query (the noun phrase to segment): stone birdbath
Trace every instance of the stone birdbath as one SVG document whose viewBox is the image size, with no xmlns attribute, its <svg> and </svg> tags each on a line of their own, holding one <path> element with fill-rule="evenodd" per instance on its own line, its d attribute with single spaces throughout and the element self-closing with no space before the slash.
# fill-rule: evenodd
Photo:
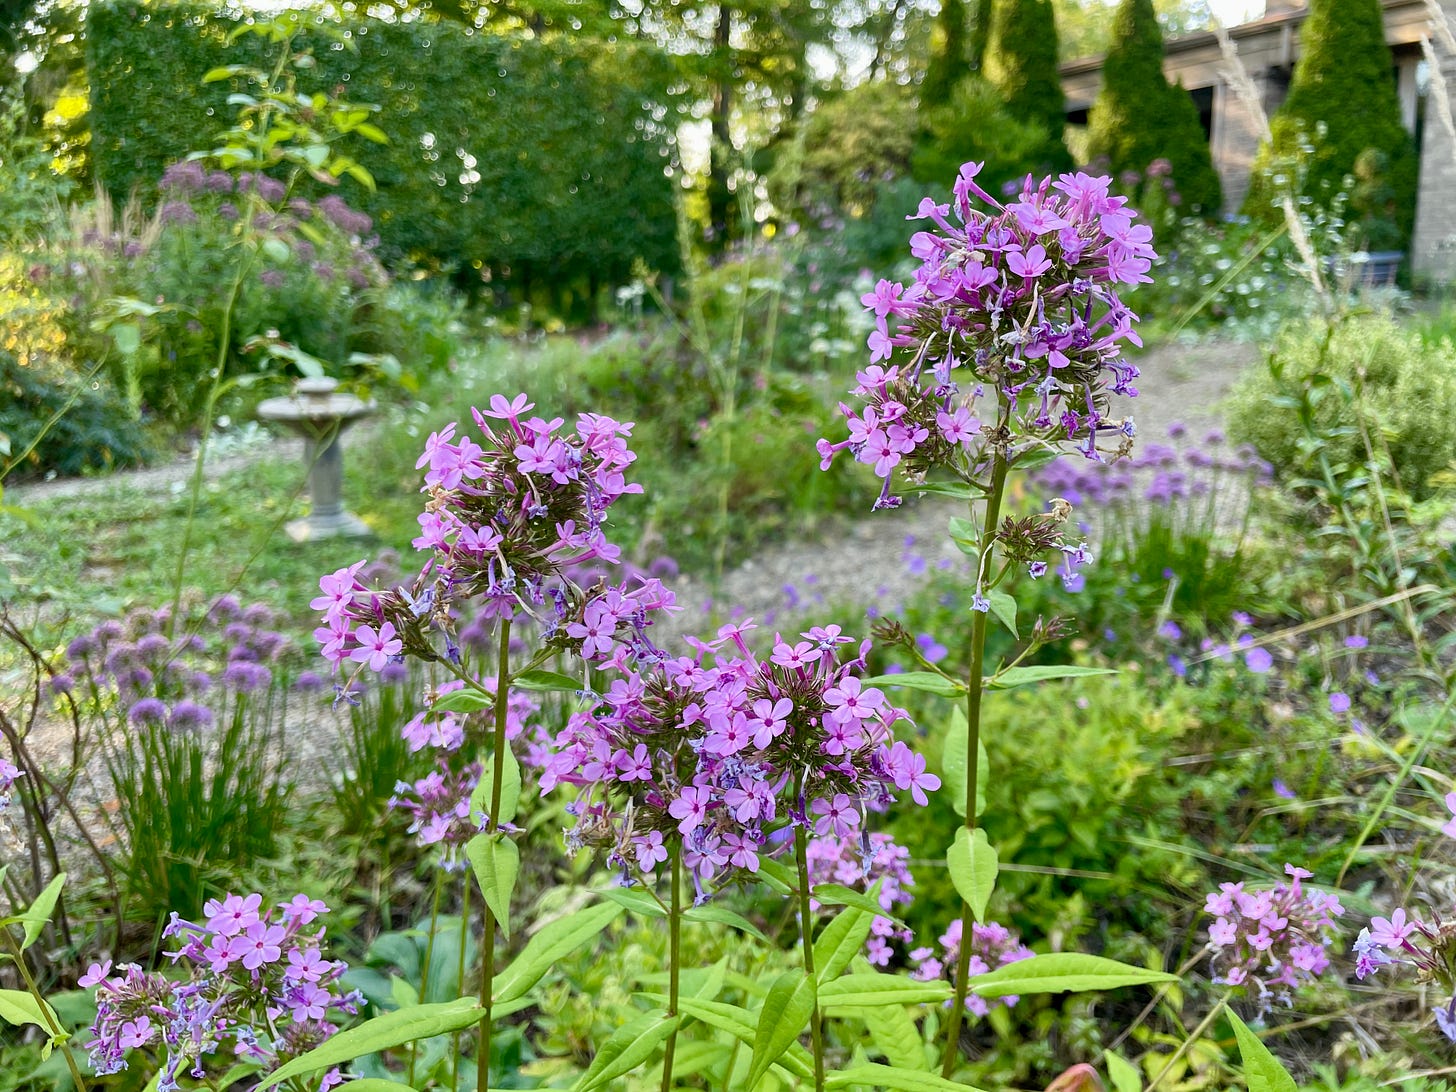
<svg viewBox="0 0 1456 1092">
<path fill-rule="evenodd" d="M 291 521 L 285 526 L 289 537 L 298 542 L 341 536 L 368 536 L 373 533 L 364 522 L 344 509 L 342 494 L 343 478 L 341 434 L 351 424 L 374 413 L 377 404 L 337 390 L 338 382 L 330 378 L 306 378 L 299 382 L 293 395 L 266 399 L 257 407 L 257 416 L 263 420 L 276 422 L 305 439 L 305 463 L 309 468 L 310 514 L 305 518 Z"/>
</svg>

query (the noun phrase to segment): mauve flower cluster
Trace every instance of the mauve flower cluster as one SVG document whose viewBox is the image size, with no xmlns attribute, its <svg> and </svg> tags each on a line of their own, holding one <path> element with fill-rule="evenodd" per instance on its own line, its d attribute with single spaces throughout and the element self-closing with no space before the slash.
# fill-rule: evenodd
<svg viewBox="0 0 1456 1092">
<path fill-rule="evenodd" d="M 359 578 L 360 562 L 320 579 L 321 595 L 310 604 L 325 613 L 317 634 L 325 657 L 336 666 L 352 660 L 377 671 L 408 653 L 423 660 L 459 663 L 458 612 L 467 601 L 475 605 L 481 617 L 496 620 L 532 614 L 550 598 L 558 621 L 583 608 L 582 600 L 550 584 L 566 567 L 594 560 L 617 562 L 621 551 L 607 540 L 603 527 L 609 507 L 621 496 L 642 489 L 625 481 L 624 472 L 635 458 L 625 442 L 633 426 L 600 415 L 582 414 L 573 431 L 563 431 L 563 420 L 524 416 L 534 407 L 523 393 L 510 401 L 497 394 L 486 411 L 471 410 L 484 444 L 457 433 L 456 422 L 430 436 L 417 466 L 426 469 L 424 491 L 429 495 L 414 546 L 430 556 L 411 588 L 372 592 Z"/>
<path fill-rule="evenodd" d="M 233 596 L 222 596 L 201 617 L 181 620 L 172 636 L 166 634 L 171 608 L 133 611 L 124 621 L 107 620 L 67 645 L 65 670 L 50 679 L 51 690 L 102 709 L 117 707 L 132 725 L 164 726 L 171 729 L 196 731 L 209 728 L 251 695 L 270 689 L 276 666 L 290 648 L 287 639 L 274 629 L 275 613 L 263 603 L 244 606 Z"/>
<path fill-rule="evenodd" d="M 1313 981 L 1330 966 L 1327 950 L 1332 942 L 1336 918 L 1343 914 L 1343 907 L 1335 895 L 1305 889 L 1300 882 L 1313 874 L 1301 868 L 1286 863 L 1285 872 L 1291 879 L 1266 890 L 1246 891 L 1242 883 L 1225 883 L 1207 896 L 1204 910 L 1216 918 L 1209 928 L 1208 950 L 1212 953 L 1213 983 L 1241 988 L 1257 1000 L 1261 1014 L 1275 1003 L 1292 1004 L 1292 991 Z"/>
<path fill-rule="evenodd" d="M 573 715 L 558 737 L 540 778 L 543 792 L 562 782 L 580 788 L 579 798 L 569 806 L 578 819 L 568 844 L 607 846 L 610 860 L 628 874 L 650 875 L 669 856 L 668 841 L 681 837 L 684 863 L 694 880 L 699 900 L 706 898 L 706 885 L 758 872 L 761 852 L 776 852 L 788 843 L 780 835 L 793 825 L 840 838 L 857 837 L 869 809 L 887 806 L 896 790 L 909 792 L 922 805 L 940 780 L 925 771 L 925 760 L 893 737 L 892 725 L 905 715 L 859 678 L 869 642 L 853 658 L 841 658 L 841 648 L 851 641 L 835 626 L 812 628 L 797 641 L 776 637 L 770 657 L 761 661 L 746 644 L 746 626 L 725 626 L 713 642 L 690 641 L 695 652 L 622 673 L 589 708 Z"/>
<path fill-rule="evenodd" d="M 832 882 L 853 888 L 878 884 L 877 901 L 884 910 L 892 914 L 896 907 L 914 901 L 909 889 L 915 884 L 909 869 L 909 849 L 895 843 L 889 834 L 860 832 L 857 838 L 841 838 L 832 835 L 811 839 L 805 849 L 811 886 Z M 909 943 L 914 937 L 910 931 L 899 926 L 890 917 L 878 916 L 873 920 L 870 935 L 866 942 L 866 959 L 875 966 L 887 966 L 894 954 L 890 942 Z M 811 900 L 812 909 L 819 910 L 818 900 Z"/>
<path fill-rule="evenodd" d="M 1363 928 L 1353 946 L 1356 957 L 1356 977 L 1363 980 L 1384 966 L 1401 965 L 1414 967 L 1420 980 L 1432 982 L 1439 986 L 1443 997 L 1432 1005 L 1433 1015 L 1440 1032 L 1456 1043 L 1456 923 L 1442 922 L 1438 916 L 1434 923 L 1428 925 L 1399 907 L 1387 918 L 1375 917 L 1368 928 Z"/>
<path fill-rule="evenodd" d="M 0 758 L 0 812 L 6 811 L 11 803 L 11 790 L 19 777 L 24 776 L 24 771 L 8 760 Z"/>
<path fill-rule="evenodd" d="M 173 914 L 163 936 L 178 939 L 180 947 L 167 955 L 186 970 L 186 977 L 145 972 L 135 964 L 122 965 L 112 977 L 110 961 L 92 965 L 79 984 L 96 987 L 97 1014 L 88 1048 L 97 1075 L 109 1075 L 125 1069 L 128 1050 L 145 1049 L 165 1055 L 157 1086 L 160 1092 L 174 1092 L 184 1066 L 199 1080 L 206 1078 L 208 1061 L 226 1045 L 239 1061 L 260 1063 L 266 1072 L 326 1041 L 336 1031 L 330 1013 L 355 1014 L 363 999 L 357 992 L 341 995 L 336 985 L 348 966 L 322 958 L 324 929 L 306 930 L 328 907 L 301 894 L 275 908 L 263 910 L 261 894 L 231 895 L 204 905 L 205 925 L 188 922 Z M 321 1089 L 339 1082 L 335 1070 L 322 1081 Z"/>
<path fill-rule="evenodd" d="M 1246 444 L 1231 453 L 1223 450 L 1223 434 L 1215 429 L 1205 435 L 1201 445 L 1188 448 L 1181 455 L 1176 447 L 1162 443 L 1149 443 L 1135 456 L 1111 464 L 1064 457 L 1035 470 L 1030 475 L 1034 490 L 1048 497 L 1062 497 L 1074 506 L 1093 505 L 1097 509 L 1134 503 L 1140 492 L 1142 500 L 1164 507 L 1193 498 L 1205 497 L 1221 489 L 1224 478 L 1245 478 L 1252 485 L 1266 485 L 1272 480 L 1272 466 Z M 1185 426 L 1175 422 L 1169 426 L 1169 438 L 1180 439 L 1186 432 Z"/>
<path fill-rule="evenodd" d="M 466 739 L 479 746 L 485 733 L 481 728 L 488 713 L 465 714 L 431 709 L 416 713 L 400 730 L 412 752 L 433 749 L 437 768 L 413 782 L 399 781 L 387 805 L 410 816 L 409 831 L 422 848 L 440 847 L 440 865 L 448 871 L 460 871 L 465 865 L 459 849 L 477 833 L 485 829 L 488 817 L 478 811 L 473 817 L 470 803 L 483 771 L 480 763 L 464 760 Z M 541 706 L 529 693 L 512 690 L 507 701 L 506 739 L 509 743 L 525 736 L 537 755 L 543 754 L 547 741 L 540 726 L 530 723 Z M 462 680 L 453 680 L 440 686 L 436 692 L 443 696 L 464 687 Z M 486 677 L 481 684 L 493 691 L 497 680 Z"/>
<path fill-rule="evenodd" d="M 158 185 L 163 198 L 157 213 L 163 224 L 184 226 L 199 222 L 198 210 L 214 210 L 223 220 L 236 220 L 240 214 L 237 205 L 227 197 L 252 194 L 276 210 L 257 213 L 253 223 L 260 231 L 287 241 L 294 263 L 325 281 L 333 282 L 341 273 L 351 287 L 358 290 L 385 283 L 387 276 L 374 254 L 379 244 L 370 216 L 352 208 L 335 193 L 313 202 L 297 196 L 283 203 L 288 191 L 284 183 L 263 173 L 209 170 L 197 161 L 182 161 L 167 167 Z M 258 276 L 266 287 L 283 288 L 287 280 L 281 268 L 267 267 Z M 319 251 L 316 241 L 326 243 L 324 253 Z M 302 222 L 309 222 L 313 227 L 300 231 Z"/>
<path fill-rule="evenodd" d="M 1117 438 L 1119 453 L 1130 449 L 1132 421 L 1108 418 L 1108 393 L 1135 395 L 1137 368 L 1122 357 L 1122 342 L 1141 344 L 1133 328 L 1138 318 L 1122 303 L 1116 286 L 1144 282 L 1153 257 L 1150 228 L 1137 222 L 1124 197 L 1109 194 L 1110 180 L 1076 173 L 1034 183 L 1029 175 L 1017 199 L 1003 206 L 975 182 L 981 164 L 963 165 L 949 205 L 925 198 L 913 219 L 928 219 L 934 229 L 913 234 L 910 252 L 922 262 L 910 286 L 883 280 L 862 301 L 875 314 L 876 327 L 869 339 L 871 365 L 859 373 L 853 393 L 864 401 L 861 409 L 840 404 L 851 430 L 848 440 L 818 444 L 824 467 L 843 449 L 885 480 L 876 508 L 895 506 L 890 480 L 897 466 L 914 480 L 941 466 L 969 479 L 993 449 L 1013 457 L 1028 448 L 1075 444 L 1087 458 L 1100 459 L 1098 443 L 1103 433 Z M 973 198 L 992 209 L 989 213 L 972 207 Z M 985 413 L 977 409 L 982 398 L 992 402 Z"/>
<path fill-rule="evenodd" d="M 1021 943 L 1019 935 L 996 922 L 972 923 L 972 936 L 968 970 L 971 977 L 987 973 L 995 968 L 1029 958 L 1035 953 Z M 911 976 L 924 982 L 939 979 L 957 965 L 963 933 L 962 919 L 955 919 L 939 939 L 941 951 L 938 956 L 934 948 L 927 946 L 915 949 L 909 956 L 917 965 Z M 988 1001 L 974 994 L 968 994 L 965 1000 L 966 1010 L 976 1016 L 985 1016 L 994 1003 L 1012 1007 L 1019 999 L 1019 995 L 1008 995 Z"/>
</svg>

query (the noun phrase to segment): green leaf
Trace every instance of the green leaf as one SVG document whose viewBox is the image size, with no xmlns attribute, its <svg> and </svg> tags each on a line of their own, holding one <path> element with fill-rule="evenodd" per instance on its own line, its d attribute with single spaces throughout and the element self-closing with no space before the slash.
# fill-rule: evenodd
<svg viewBox="0 0 1456 1092">
<path fill-rule="evenodd" d="M 415 1092 L 412 1086 L 405 1084 L 381 1078 L 360 1078 L 347 1081 L 351 1092 Z"/>
<path fill-rule="evenodd" d="M 244 65 L 230 65 L 212 68 L 203 75 L 201 82 L 207 84 L 225 80 L 246 70 Z"/>
<path fill-rule="evenodd" d="M 826 1078 L 826 1087 L 834 1089 L 863 1085 L 902 1092 L 981 1092 L 971 1086 L 945 1079 L 930 1073 L 877 1064 L 869 1063 L 829 1074 Z"/>
<path fill-rule="evenodd" d="M 1226 1008 L 1225 1013 L 1234 1030 L 1244 1067 L 1244 1076 L 1249 1092 L 1298 1092 L 1295 1081 L 1279 1061 L 1231 1008 Z"/>
<path fill-rule="evenodd" d="M 854 956 L 861 952 L 871 930 L 874 913 L 850 905 L 836 915 L 821 931 L 813 945 L 817 981 L 824 983 L 838 977 Z"/>
<path fill-rule="evenodd" d="M 1001 690 L 1054 679 L 1113 674 L 1117 673 L 1115 669 L 1102 668 L 1074 665 L 1039 665 L 1035 666 L 1009 668 L 988 679 L 987 688 L 994 690 Z"/>
<path fill-rule="evenodd" d="M 963 826 L 957 830 L 952 846 L 946 856 L 952 881 L 958 892 L 969 906 L 977 922 L 984 922 L 987 903 L 994 889 L 998 873 L 999 863 L 996 851 L 989 841 L 983 829 L 978 827 L 972 832 Z"/>
<path fill-rule="evenodd" d="M 26 991 L 5 989 L 0 991 L 0 1019 L 12 1025 L 34 1024 L 49 1032 L 52 1026 L 61 1027 L 60 1022 L 52 1008 L 47 1004 L 38 1001 L 33 995 Z"/>
<path fill-rule="evenodd" d="M 497 1005 L 521 997 L 533 988 L 558 960 L 595 938 L 622 913 L 622 906 L 607 903 L 596 905 L 568 914 L 551 922 L 530 938 L 521 952 L 494 980 L 493 1000 Z"/>
<path fill-rule="evenodd" d="M 1017 605 L 1014 597 L 1003 591 L 996 589 L 992 589 L 985 594 L 990 604 L 990 611 L 1002 622 L 1015 638 L 1020 638 L 1017 626 Z"/>
<path fill-rule="evenodd" d="M 368 1054 L 384 1051 L 420 1040 L 465 1029 L 477 1024 L 483 1011 L 472 998 L 464 997 L 453 1001 L 397 1010 L 383 1014 L 355 1027 L 337 1033 L 320 1046 L 292 1060 L 269 1075 L 257 1086 L 255 1092 L 259 1092 L 290 1079 L 340 1064 Z"/>
<path fill-rule="evenodd" d="M 512 687 L 530 691 L 543 692 L 558 692 L 575 693 L 584 689 L 582 680 L 559 672 L 544 670 L 529 670 L 511 678 Z"/>
<path fill-rule="evenodd" d="M 466 851 L 488 907 L 495 917 L 506 939 L 510 936 L 509 916 L 511 899 L 519 871 L 519 851 L 516 843 L 500 832 L 477 835 L 467 843 Z"/>
<path fill-rule="evenodd" d="M 872 1008 L 865 1008 L 848 1014 L 863 1021 L 870 1034 L 873 1049 L 881 1051 L 894 1067 L 916 1070 L 927 1069 L 927 1060 L 919 1027 L 903 1006 L 881 1006 Z"/>
<path fill-rule="evenodd" d="M 781 862 L 768 859 L 761 859 L 759 868 L 758 876 L 778 894 L 792 894 L 796 889 L 797 878 L 791 870 Z"/>
<path fill-rule="evenodd" d="M 461 688 L 438 697 L 431 706 L 431 712 L 450 712 L 468 714 L 492 708 L 494 703 L 494 696 L 472 689 Z"/>
<path fill-rule="evenodd" d="M 935 672 L 921 671 L 913 671 L 893 674 L 868 677 L 861 680 L 864 686 L 877 686 L 898 687 L 925 692 L 947 697 L 963 696 L 966 692 L 966 687 L 958 681 Z"/>
<path fill-rule="evenodd" d="M 1115 1051 L 1104 1054 L 1108 1075 L 1115 1092 L 1142 1092 L 1143 1084 L 1139 1070 Z"/>
<path fill-rule="evenodd" d="M 650 895 L 642 890 L 612 887 L 599 890 L 597 894 L 614 902 L 626 909 L 641 916 L 657 918 L 667 918 L 667 911 Z"/>
<path fill-rule="evenodd" d="M 788 970 L 781 974 L 770 989 L 759 1012 L 753 1045 L 752 1061 L 746 1087 L 755 1088 L 772 1063 L 776 1062 L 797 1039 L 806 1026 L 815 1008 L 816 981 L 798 970 Z M 855 910 L 848 910 L 844 913 L 862 913 Z"/>
<path fill-rule="evenodd" d="M 24 938 L 22 944 L 22 951 L 28 949 L 38 938 L 51 917 L 66 879 L 66 873 L 62 872 L 56 875 L 25 912 L 18 919 L 24 925 Z"/>
<path fill-rule="evenodd" d="M 663 1010 L 654 1010 L 619 1028 L 600 1049 L 590 1066 L 575 1087 L 576 1092 L 584 1092 L 622 1076 L 646 1062 L 656 1050 L 679 1027 L 681 1016 L 668 1017 Z"/>
<path fill-rule="evenodd" d="M 516 815 L 521 791 L 521 775 L 519 763 L 508 745 L 505 752 L 499 815 L 494 817 L 498 826 L 513 822 Z M 482 763 L 483 771 L 470 800 L 470 812 L 472 819 L 486 815 L 493 786 L 495 756 L 491 755 Z"/>
<path fill-rule="evenodd" d="M 1046 465 L 1056 460 L 1062 453 L 1053 447 L 1031 449 L 1015 458 L 1014 465 L 1018 471 L 1027 472 Z"/>
<path fill-rule="evenodd" d="M 943 482 L 905 482 L 900 485 L 907 492 L 943 496 L 961 500 L 969 500 L 973 497 L 983 495 L 981 490 L 974 490 L 969 486 L 963 483 Z"/>
<path fill-rule="evenodd" d="M 979 557 L 979 531 L 974 523 L 963 517 L 952 517 L 949 521 L 949 533 L 953 542 L 960 551 L 967 556 L 975 558 Z"/>
<path fill-rule="evenodd" d="M 691 907 L 683 913 L 683 920 L 688 922 L 713 923 L 726 925 L 746 933 L 763 942 L 768 942 L 768 937 L 747 918 L 727 908 L 710 903 L 696 907 Z"/>
<path fill-rule="evenodd" d="M 139 350 L 142 342 L 140 326 L 134 322 L 112 324 L 109 331 L 118 350 L 125 357 L 134 356 Z"/>
<path fill-rule="evenodd" d="M 869 972 L 846 975 L 821 984 L 818 993 L 820 1007 L 841 1006 L 866 1007 L 919 1004 L 943 1001 L 951 996 L 951 989 L 948 983 L 941 981 L 922 982 L 899 975 Z"/>
<path fill-rule="evenodd" d="M 746 1045 L 752 1046 L 755 1037 L 754 1014 L 734 1005 L 722 1002 L 710 1002 L 685 997 L 680 999 L 679 1008 L 685 1014 L 733 1035 Z M 812 1060 L 804 1049 L 797 1042 L 792 1044 L 786 1053 L 776 1063 L 792 1074 L 802 1079 L 812 1078 Z"/>
<path fill-rule="evenodd" d="M 990 998 L 1005 996 L 1065 992 L 1092 992 L 1128 986 L 1177 981 L 1176 975 L 1133 966 L 1102 957 L 1078 953 L 1054 953 L 1039 955 L 1002 966 L 968 980 L 969 990 L 979 996 Z"/>
<path fill-rule="evenodd" d="M 950 802 L 958 815 L 965 816 L 965 789 L 967 774 L 966 751 L 967 723 L 965 709 L 958 705 L 952 711 L 950 724 L 945 736 L 941 766 L 944 777 L 944 790 L 949 793 Z M 986 805 L 986 787 L 989 775 L 989 758 L 983 739 L 978 737 L 978 765 L 975 806 L 977 817 L 984 813 Z"/>
<path fill-rule="evenodd" d="M 905 923 L 891 911 L 885 910 L 874 896 L 836 883 L 817 884 L 811 888 L 811 896 L 823 905 L 833 905 L 852 906 L 886 918 L 905 928 Z"/>
</svg>

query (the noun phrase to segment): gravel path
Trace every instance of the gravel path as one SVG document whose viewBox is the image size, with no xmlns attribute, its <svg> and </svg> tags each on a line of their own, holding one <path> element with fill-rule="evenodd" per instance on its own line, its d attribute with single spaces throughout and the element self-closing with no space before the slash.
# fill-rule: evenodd
<svg viewBox="0 0 1456 1092">
<path fill-rule="evenodd" d="M 716 604 L 734 604 L 733 616 L 748 615 L 770 626 L 779 614 L 803 601 L 836 605 L 862 604 L 872 598 L 899 603 L 920 581 L 906 561 L 907 553 L 923 558 L 927 568 L 960 556 L 946 535 L 947 518 L 964 512 L 959 503 L 930 499 L 907 499 L 905 506 L 892 512 L 847 512 L 828 529 L 812 536 L 782 540 L 723 576 Z M 1233 342 L 1166 346 L 1148 352 L 1140 362 L 1139 398 L 1126 403 L 1136 420 L 1141 441 L 1164 441 L 1169 424 L 1181 421 L 1195 439 L 1222 425 L 1218 407 L 1243 369 L 1261 358 L 1258 346 Z M 674 620 L 674 630 L 698 633 L 712 617 L 722 618 L 703 580 L 681 579 L 673 584 L 680 602 L 689 608 Z"/>
</svg>

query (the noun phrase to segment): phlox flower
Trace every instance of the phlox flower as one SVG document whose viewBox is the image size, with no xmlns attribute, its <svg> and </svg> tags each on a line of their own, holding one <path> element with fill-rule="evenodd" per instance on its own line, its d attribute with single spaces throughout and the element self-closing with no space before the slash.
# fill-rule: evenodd
<svg viewBox="0 0 1456 1092">
<path fill-rule="evenodd" d="M 1292 991 L 1311 982 L 1330 966 L 1327 951 L 1333 940 L 1336 919 L 1344 913 L 1337 897 L 1305 888 L 1301 882 L 1312 874 L 1288 863 L 1284 868 L 1289 880 L 1264 890 L 1246 890 L 1242 883 L 1226 883 L 1206 897 L 1204 910 L 1216 919 L 1209 926 L 1208 949 L 1213 953 L 1214 982 L 1248 991 L 1263 1012 L 1277 1003 L 1292 1004 Z"/>
</svg>

